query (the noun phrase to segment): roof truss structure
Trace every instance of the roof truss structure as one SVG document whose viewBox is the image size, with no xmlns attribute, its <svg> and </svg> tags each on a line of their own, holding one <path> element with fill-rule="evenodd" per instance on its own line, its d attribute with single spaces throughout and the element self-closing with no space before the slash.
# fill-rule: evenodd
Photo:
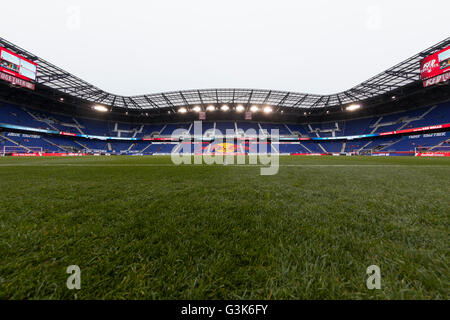
<svg viewBox="0 0 450 320">
<path fill-rule="evenodd" d="M 282 91 L 250 89 L 210 89 L 177 91 L 131 96 L 123 96 L 109 93 L 73 75 L 0 37 L 0 45 L 35 62 L 38 66 L 37 83 L 52 88 L 59 93 L 73 96 L 94 104 L 101 104 L 116 108 L 142 110 L 161 109 L 165 108 L 172 109 L 179 107 L 199 106 L 203 108 L 210 104 L 218 104 L 271 105 L 280 108 L 289 108 L 312 109 L 344 105 L 361 101 L 391 92 L 414 82 L 420 81 L 420 61 L 425 57 L 444 48 L 450 44 L 450 37 L 379 74 L 348 90 L 336 94 L 326 95 L 321 95 Z"/>
</svg>

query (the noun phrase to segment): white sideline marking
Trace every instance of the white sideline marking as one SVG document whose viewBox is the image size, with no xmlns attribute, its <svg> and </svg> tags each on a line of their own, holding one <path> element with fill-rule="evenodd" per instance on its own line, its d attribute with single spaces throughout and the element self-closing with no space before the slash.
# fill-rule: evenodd
<svg viewBox="0 0 450 320">
<path fill-rule="evenodd" d="M 56 167 L 60 166 L 75 167 L 185 167 L 189 166 L 202 167 L 264 167 L 268 165 L 256 164 L 234 164 L 224 165 L 216 164 L 212 165 L 200 164 L 184 164 L 180 165 L 170 164 L 76 164 L 64 163 L 60 164 L 52 163 L 25 163 L 21 164 L 17 163 L 11 164 L 0 164 L 0 167 Z M 406 165 L 380 164 L 280 164 L 279 167 L 392 167 L 437 168 L 450 168 L 450 165 L 412 165 L 404 164 Z"/>
</svg>

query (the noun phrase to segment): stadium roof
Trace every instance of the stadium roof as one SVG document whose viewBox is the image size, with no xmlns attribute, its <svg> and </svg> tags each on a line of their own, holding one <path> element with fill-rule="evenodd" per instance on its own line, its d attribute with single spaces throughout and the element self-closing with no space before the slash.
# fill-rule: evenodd
<svg viewBox="0 0 450 320">
<path fill-rule="evenodd" d="M 210 104 L 221 104 L 270 105 L 279 108 L 288 108 L 311 109 L 338 106 L 358 102 L 381 95 L 385 94 L 414 82 L 420 81 L 420 61 L 425 57 L 444 48 L 450 44 L 450 37 L 433 46 L 348 90 L 339 93 L 328 95 L 323 95 L 271 90 L 249 89 L 211 89 L 176 91 L 132 96 L 123 96 L 109 93 L 83 80 L 0 37 L 0 45 L 21 55 L 33 61 L 38 64 L 37 84 L 43 85 L 56 90 L 61 93 L 76 97 L 91 103 L 105 105 L 115 108 L 131 109 L 135 110 L 174 109 L 182 106 L 186 107 L 195 106 L 205 107 Z"/>
</svg>

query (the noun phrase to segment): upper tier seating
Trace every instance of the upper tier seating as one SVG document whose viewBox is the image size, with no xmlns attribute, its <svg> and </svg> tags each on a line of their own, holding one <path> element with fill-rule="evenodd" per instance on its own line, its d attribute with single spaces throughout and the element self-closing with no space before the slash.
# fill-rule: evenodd
<svg viewBox="0 0 450 320">
<path fill-rule="evenodd" d="M 261 126 L 263 130 L 265 130 L 267 134 L 271 134 L 271 130 L 277 130 L 279 131 L 279 135 L 291 135 L 291 133 L 288 129 L 284 124 L 276 124 L 264 123 L 260 123 Z"/>
<path fill-rule="evenodd" d="M 174 131 L 177 130 L 183 130 L 187 132 L 191 126 L 191 123 L 180 123 L 176 124 L 167 124 L 164 129 L 163 131 L 162 129 L 161 135 L 166 136 L 171 136 Z"/>
</svg>

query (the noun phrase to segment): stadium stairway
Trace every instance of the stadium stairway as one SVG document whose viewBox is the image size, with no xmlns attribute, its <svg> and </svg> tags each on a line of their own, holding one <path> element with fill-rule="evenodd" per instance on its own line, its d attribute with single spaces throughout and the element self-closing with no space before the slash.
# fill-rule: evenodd
<svg viewBox="0 0 450 320">
<path fill-rule="evenodd" d="M 53 142 L 45 138 L 42 138 L 42 140 L 46 141 L 46 142 L 62 151 L 63 152 L 69 152 L 69 151 Z"/>
<path fill-rule="evenodd" d="M 359 153 L 363 150 L 365 150 L 366 147 L 372 143 L 372 140 L 369 141 L 356 151 Z"/>
<path fill-rule="evenodd" d="M 44 123 L 54 130 L 59 131 L 59 129 L 52 124 L 47 119 L 39 117 L 32 112 L 27 109 L 24 109 L 33 119 L 39 122 L 43 122 Z"/>
<path fill-rule="evenodd" d="M 150 142 L 148 145 L 141 150 L 140 149 L 140 153 L 144 153 L 147 149 L 151 147 L 152 145 Z"/>
<path fill-rule="evenodd" d="M 429 149 L 432 150 L 439 149 L 439 147 L 446 145 L 450 143 L 450 139 L 446 139 L 448 140 L 445 140 L 435 146 L 434 146 L 431 148 Z"/>
<path fill-rule="evenodd" d="M 2 138 L 19 147 L 21 147 L 28 151 L 28 152 L 32 152 L 33 151 L 29 148 L 21 144 L 10 138 L 5 135 L 3 135 Z"/>
<path fill-rule="evenodd" d="M 75 143 L 81 146 L 84 150 L 88 151 L 89 149 L 87 146 L 77 141 L 74 141 Z"/>
<path fill-rule="evenodd" d="M 73 120 L 76 125 L 76 128 L 80 133 L 84 135 L 85 133 L 83 132 L 81 124 L 79 123 L 75 117 L 72 117 Z"/>
<path fill-rule="evenodd" d="M 327 150 L 321 145 L 323 144 L 318 143 L 318 145 L 324 153 L 327 153 Z"/>
</svg>

